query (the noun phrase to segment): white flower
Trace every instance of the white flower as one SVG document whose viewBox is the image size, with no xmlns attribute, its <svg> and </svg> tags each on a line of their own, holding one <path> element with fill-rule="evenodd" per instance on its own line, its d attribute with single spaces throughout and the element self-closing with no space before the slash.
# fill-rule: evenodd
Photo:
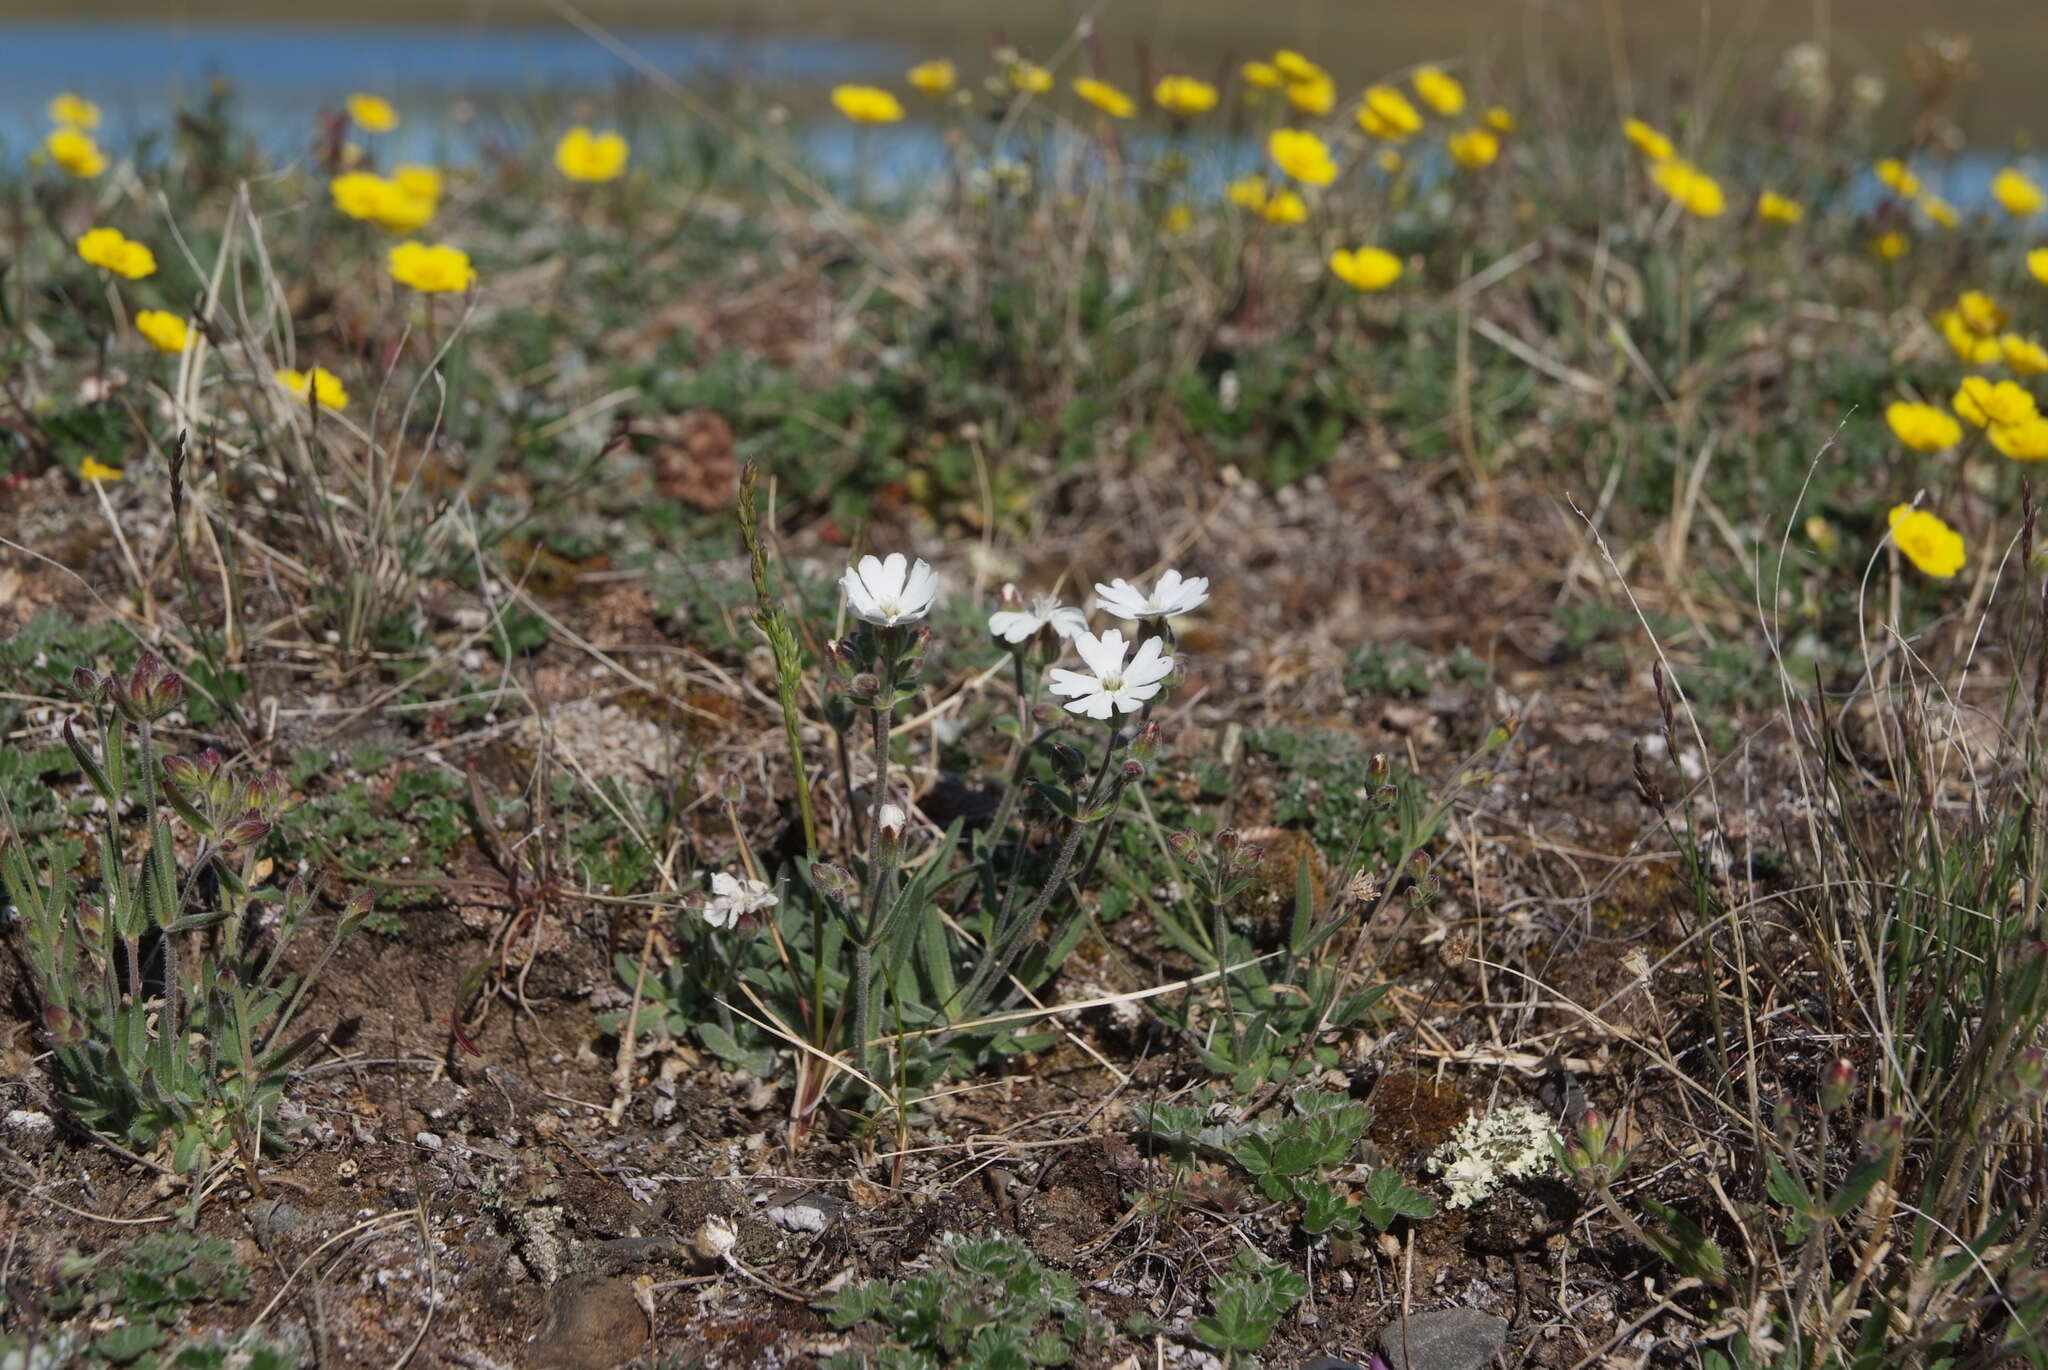
<svg viewBox="0 0 2048 1370">
<path fill-rule="evenodd" d="M 880 829 L 886 839 L 899 840 L 906 825 L 907 815 L 901 807 L 893 803 L 883 803 L 878 816 Z"/>
<path fill-rule="evenodd" d="M 1027 606 L 1014 585 L 1005 584 L 1002 597 L 1004 607 L 989 616 L 988 625 L 990 634 L 1012 645 L 1024 642 L 1045 627 L 1050 626 L 1060 638 L 1067 639 L 1087 631 L 1086 615 L 1077 608 L 1062 605 L 1055 596 L 1034 595 Z"/>
<path fill-rule="evenodd" d="M 1112 630 L 1100 637 L 1083 630 L 1073 640 L 1090 674 L 1055 668 L 1048 673 L 1050 692 L 1069 698 L 1066 709 L 1096 719 L 1109 719 L 1114 709 L 1128 714 L 1159 693 L 1163 681 L 1173 668 L 1173 659 L 1163 655 L 1163 638 L 1149 637 L 1141 644 L 1129 664 L 1124 663 L 1128 645 L 1119 630 Z"/>
<path fill-rule="evenodd" d="M 1208 600 L 1208 579 L 1201 577 L 1183 579 L 1178 569 L 1169 569 L 1162 575 L 1149 595 L 1121 577 L 1106 585 L 1098 583 L 1095 587 L 1099 605 L 1106 613 L 1127 620 L 1139 620 L 1187 614 Z"/>
<path fill-rule="evenodd" d="M 844 573 L 840 583 L 848 604 L 857 617 L 874 625 L 889 626 L 924 618 L 932 607 L 938 584 L 936 573 L 922 558 L 910 565 L 902 553 L 895 553 L 883 560 L 868 554 Z"/>
<path fill-rule="evenodd" d="M 744 915 L 773 907 L 780 901 L 768 884 L 752 879 L 739 879 L 725 872 L 711 874 L 712 897 L 701 910 L 704 921 L 713 928 L 730 928 Z"/>
</svg>

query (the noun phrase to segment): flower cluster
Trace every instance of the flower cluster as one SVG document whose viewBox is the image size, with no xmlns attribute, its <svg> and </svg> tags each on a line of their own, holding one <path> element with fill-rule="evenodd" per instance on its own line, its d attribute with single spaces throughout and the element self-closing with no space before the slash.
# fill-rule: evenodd
<svg viewBox="0 0 2048 1370">
<path fill-rule="evenodd" d="M 95 227 L 81 236 L 76 245 L 76 253 L 83 261 L 128 279 L 142 279 L 153 275 L 157 268 L 156 257 L 147 245 L 128 239 L 120 230 L 110 227 Z"/>
<path fill-rule="evenodd" d="M 413 232 L 432 220 L 436 213 L 443 180 L 435 168 L 419 164 L 398 167 L 390 178 L 366 171 L 350 171 L 333 178 L 329 185 L 330 196 L 337 210 L 351 219 L 373 222 L 393 233 Z"/>
</svg>

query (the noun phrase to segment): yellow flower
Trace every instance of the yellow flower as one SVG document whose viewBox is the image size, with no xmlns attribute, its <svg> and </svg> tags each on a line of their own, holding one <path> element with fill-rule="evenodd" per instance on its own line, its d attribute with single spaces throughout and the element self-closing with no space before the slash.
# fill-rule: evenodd
<svg viewBox="0 0 2048 1370">
<path fill-rule="evenodd" d="M 1936 195 L 1926 194 L 1921 197 L 1918 203 L 1923 213 L 1934 223 L 1941 228 L 1953 230 L 1960 224 L 1960 215 L 1956 207 Z"/>
<path fill-rule="evenodd" d="M 1450 117 L 1460 114 L 1466 106 L 1466 94 L 1462 85 L 1452 76 L 1433 65 L 1424 65 L 1416 68 L 1411 81 L 1419 97 L 1440 116 Z"/>
<path fill-rule="evenodd" d="M 1366 89 L 1358 116 L 1359 122 L 1366 132 L 1385 141 L 1400 142 L 1422 129 L 1424 120 L 1421 115 L 1403 93 L 1390 85 L 1376 84 Z"/>
<path fill-rule="evenodd" d="M 1447 140 L 1446 147 L 1453 160 L 1461 167 L 1468 169 L 1479 169 L 1489 166 L 1497 159 L 1500 149 L 1499 137 L 1489 129 L 1480 127 L 1466 130 L 1453 135 Z"/>
<path fill-rule="evenodd" d="M 1053 83 L 1052 73 L 1046 67 L 1026 61 L 1018 61 L 1009 68 L 1008 79 L 1013 89 L 1021 93 L 1032 94 L 1042 94 L 1051 90 Z"/>
<path fill-rule="evenodd" d="M 436 199 L 410 192 L 400 183 L 369 172 L 346 172 L 330 181 L 330 195 L 337 209 L 348 217 L 375 222 L 392 232 L 413 232 L 432 219 L 436 209 Z M 438 183 L 438 175 L 429 168 L 410 168 L 415 172 L 423 170 Z"/>
<path fill-rule="evenodd" d="M 1092 77 L 1082 77 L 1073 80 L 1073 89 L 1082 99 L 1113 118 L 1122 119 L 1131 117 L 1136 112 L 1136 104 L 1129 96 L 1112 84 Z"/>
<path fill-rule="evenodd" d="M 2008 166 L 1999 171 L 1992 181 L 1992 194 L 2009 215 L 2026 218 L 2039 212 L 2048 204 L 2048 194 L 2044 194 L 2043 189 L 2015 167 Z"/>
<path fill-rule="evenodd" d="M 433 205 L 437 203 L 443 191 L 443 177 L 437 168 L 422 164 L 402 164 L 394 169 L 392 181 L 404 193 Z"/>
<path fill-rule="evenodd" d="M 1921 183 L 1918 178 L 1900 159 L 1888 157 L 1880 160 L 1873 167 L 1878 180 L 1902 198 L 1911 198 L 1918 196 L 1921 191 Z"/>
<path fill-rule="evenodd" d="M 89 483 L 97 484 L 121 481 L 126 473 L 121 469 L 104 464 L 89 455 L 81 461 L 79 472 L 80 478 Z"/>
<path fill-rule="evenodd" d="M 174 314 L 163 311 L 146 309 L 137 312 L 134 321 L 137 332 L 158 349 L 167 353 L 180 354 L 190 346 L 191 332 L 185 320 Z"/>
<path fill-rule="evenodd" d="M 97 266 L 129 279 L 143 279 L 156 271 L 156 260 L 148 246 L 127 239 L 117 228 L 101 227 L 92 229 L 80 237 L 76 245 L 77 255 L 89 264 Z"/>
<path fill-rule="evenodd" d="M 97 128 L 101 120 L 101 113 L 97 105 L 73 93 L 63 92 L 52 98 L 45 109 L 51 122 L 59 126 L 89 131 Z"/>
<path fill-rule="evenodd" d="M 1902 503 L 1889 512 L 1890 535 L 1894 544 L 1923 573 L 1935 579 L 1949 579 L 1962 569 L 1966 559 L 1963 538 L 1935 515 Z"/>
<path fill-rule="evenodd" d="M 1391 175 L 1399 172 L 1405 163 L 1401 153 L 1390 147 L 1377 150 L 1374 160 L 1384 173 Z"/>
<path fill-rule="evenodd" d="M 843 116 L 857 124 L 880 124 L 897 122 L 903 119 L 905 111 L 897 97 L 889 91 L 878 87 L 862 85 L 839 85 L 831 91 L 832 102 Z"/>
<path fill-rule="evenodd" d="M 1483 116 L 1484 124 L 1500 135 L 1512 134 L 1517 126 L 1515 116 L 1504 106 L 1496 105 L 1489 108 Z"/>
<path fill-rule="evenodd" d="M 1299 194 L 1290 189 L 1281 189 L 1272 194 L 1266 201 L 1260 213 L 1267 222 L 1282 225 L 1292 225 L 1304 222 L 1308 216 L 1307 205 Z"/>
<path fill-rule="evenodd" d="M 373 94 L 355 93 L 347 97 L 346 105 L 351 119 L 359 128 L 371 133 L 387 132 L 398 126 L 399 118 L 396 110 L 387 100 Z"/>
<path fill-rule="evenodd" d="M 1286 97 L 1298 111 L 1316 117 L 1327 115 L 1334 108 L 1336 101 L 1336 89 L 1333 80 L 1327 75 L 1319 74 L 1312 79 L 1291 82 L 1286 88 Z"/>
<path fill-rule="evenodd" d="M 1992 425 L 1989 430 L 1989 437 L 1994 447 L 2008 458 L 2026 461 L 2048 460 L 2048 419 L 2037 416 L 2015 424 Z"/>
<path fill-rule="evenodd" d="M 1372 246 L 1363 246 L 1356 249 L 1340 249 L 1332 253 L 1329 259 L 1331 270 L 1343 281 L 1361 292 L 1375 292 L 1385 289 L 1399 279 L 1403 270 L 1400 259 L 1386 250 Z"/>
<path fill-rule="evenodd" d="M 336 411 L 344 410 L 349 402 L 348 393 L 339 378 L 324 368 L 316 365 L 310 373 L 287 369 L 276 370 L 274 377 L 278 384 L 300 401 L 308 400 L 309 392 L 319 406 Z"/>
<path fill-rule="evenodd" d="M 1194 224 L 1194 216 L 1190 207 L 1184 204 L 1174 204 L 1168 210 L 1164 219 L 1164 231 L 1170 236 L 1178 237 L 1189 231 Z"/>
<path fill-rule="evenodd" d="M 1988 365 L 2001 361 L 2002 354 L 1997 341 L 1974 330 L 1955 309 L 1941 311 L 1936 317 L 1936 323 L 1959 360 L 1971 365 Z"/>
<path fill-rule="evenodd" d="M 1998 346 L 2005 364 L 2018 374 L 2031 376 L 2048 372 L 2048 349 L 2036 341 L 2015 333 L 2005 333 L 1998 338 Z"/>
<path fill-rule="evenodd" d="M 2042 284 L 2048 284 L 2048 248 L 2036 248 L 2029 251 L 2026 258 L 2029 271 Z"/>
<path fill-rule="evenodd" d="M 1240 69 L 1242 78 L 1249 87 L 1265 89 L 1278 89 L 1284 84 L 1285 78 L 1277 66 L 1272 63 L 1254 60 L 1245 62 Z"/>
<path fill-rule="evenodd" d="M 1683 159 L 1674 157 L 1657 163 L 1650 169 L 1653 181 L 1689 213 L 1700 218 L 1717 218 L 1725 212 L 1725 198 L 1721 187 L 1713 178 Z"/>
<path fill-rule="evenodd" d="M 1938 406 L 1904 401 L 1895 401 L 1886 408 L 1886 418 L 1891 430 L 1904 445 L 1916 451 L 1927 452 L 1943 451 L 1956 445 L 1962 438 L 1962 428 L 1956 419 Z"/>
<path fill-rule="evenodd" d="M 45 140 L 44 149 L 50 160 L 70 175 L 79 179 L 93 179 L 105 171 L 108 161 L 91 136 L 73 127 L 65 126 L 51 131 Z"/>
<path fill-rule="evenodd" d="M 1212 110 L 1218 101 L 1218 92 L 1213 85 L 1194 77 L 1183 75 L 1169 75 L 1160 79 L 1154 89 L 1154 100 L 1161 108 L 1178 117 L 1190 117 Z"/>
<path fill-rule="evenodd" d="M 1280 49 L 1273 56 L 1272 65 L 1286 81 L 1299 83 L 1327 79 L 1328 73 L 1316 63 L 1297 51 L 1288 49 Z"/>
<path fill-rule="evenodd" d="M 945 59 L 935 59 L 915 64 L 906 74 L 906 81 L 913 88 L 927 96 L 936 98 L 951 92 L 957 81 L 957 73 L 954 63 Z"/>
<path fill-rule="evenodd" d="M 2007 320 L 2007 314 L 1987 293 L 1980 290 L 1965 290 L 1957 299 L 1957 313 L 1973 331 L 1983 335 L 1993 334 L 2002 329 Z"/>
<path fill-rule="evenodd" d="M 1668 137 L 1640 119 L 1630 118 L 1623 121 L 1623 132 L 1628 141 L 1636 147 L 1639 152 L 1652 161 L 1660 161 L 1670 158 L 1674 152 L 1673 144 Z"/>
<path fill-rule="evenodd" d="M 1264 177 L 1260 175 L 1250 175 L 1232 182 L 1226 187 L 1226 196 L 1235 206 L 1256 212 L 1261 211 L 1265 208 L 1268 198 L 1268 188 Z"/>
<path fill-rule="evenodd" d="M 1757 211 L 1759 218 L 1767 222 L 1791 225 L 1800 223 L 1804 217 L 1804 207 L 1794 199 L 1770 190 L 1766 190 L 1760 193 L 1757 203 Z"/>
<path fill-rule="evenodd" d="M 566 132 L 557 144 L 555 158 L 557 169 L 567 178 L 575 181 L 596 183 L 614 180 L 623 173 L 629 158 L 629 146 L 625 138 L 615 131 L 594 132 L 587 127 L 577 126 Z"/>
<path fill-rule="evenodd" d="M 1952 401 L 1955 413 L 1976 427 L 2019 424 L 2035 418 L 2038 412 L 2033 395 L 2013 381 L 2002 380 L 1995 383 L 1982 376 L 1970 376 L 1964 378 Z"/>
<path fill-rule="evenodd" d="M 466 252 L 449 245 L 430 245 L 415 241 L 407 241 L 391 248 L 388 255 L 389 272 L 396 281 L 422 293 L 459 293 L 474 284 L 477 275 Z"/>
<path fill-rule="evenodd" d="M 1869 250 L 1872 255 L 1883 261 L 1895 261 L 1907 254 L 1911 246 L 1911 241 L 1904 233 L 1894 230 L 1877 235 L 1870 241 Z"/>
<path fill-rule="evenodd" d="M 1313 132 L 1283 128 L 1274 130 L 1269 136 L 1268 147 L 1270 156 L 1286 175 L 1305 184 L 1325 187 L 1336 179 L 1338 169 L 1324 141 Z"/>
</svg>

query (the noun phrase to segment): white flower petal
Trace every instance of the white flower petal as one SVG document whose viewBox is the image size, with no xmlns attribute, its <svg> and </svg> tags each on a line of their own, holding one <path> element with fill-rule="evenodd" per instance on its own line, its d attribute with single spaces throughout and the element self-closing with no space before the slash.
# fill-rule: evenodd
<svg viewBox="0 0 2048 1370">
<path fill-rule="evenodd" d="M 1046 619 L 1058 636 L 1064 639 L 1072 639 L 1088 631 L 1086 615 L 1079 608 L 1069 607 L 1059 607 L 1054 609 Z"/>
<path fill-rule="evenodd" d="M 842 576 L 840 585 L 849 607 L 856 616 L 864 620 L 873 621 L 878 617 L 878 609 L 864 582 L 854 569 L 850 568 Z"/>
<path fill-rule="evenodd" d="M 1047 675 L 1047 689 L 1052 693 L 1063 696 L 1076 696 L 1098 691 L 1101 684 L 1095 677 L 1060 668 L 1052 668 Z"/>
<path fill-rule="evenodd" d="M 1030 613 L 1018 610 L 1001 610 L 991 614 L 988 623 L 989 630 L 992 635 L 1008 643 L 1015 644 L 1025 641 L 1039 626 L 1038 620 Z"/>
<path fill-rule="evenodd" d="M 911 567 L 903 595 L 902 609 L 905 617 L 920 617 L 929 611 L 935 599 L 938 586 L 938 578 L 934 569 L 920 557 Z"/>
<path fill-rule="evenodd" d="M 1072 700 L 1065 707 L 1070 711 L 1100 720 L 1107 720 L 1114 709 L 1111 695 L 1098 691 L 1084 697 Z"/>
<path fill-rule="evenodd" d="M 1107 680 L 1120 674 L 1123 668 L 1127 647 L 1120 630 L 1113 629 L 1099 637 L 1087 633 L 1075 639 L 1077 649 L 1090 670 L 1098 677 Z"/>
<path fill-rule="evenodd" d="M 900 605 L 903 600 L 908 568 L 908 560 L 903 553 L 897 552 L 889 555 L 881 564 L 879 578 L 870 578 L 870 588 L 878 601 L 886 607 L 892 604 Z"/>
</svg>

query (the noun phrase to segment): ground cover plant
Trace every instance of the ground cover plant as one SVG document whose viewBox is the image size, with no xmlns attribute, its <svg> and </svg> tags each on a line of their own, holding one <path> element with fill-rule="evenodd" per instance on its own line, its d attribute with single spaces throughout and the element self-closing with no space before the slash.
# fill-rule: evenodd
<svg viewBox="0 0 2048 1370">
<path fill-rule="evenodd" d="M 1085 23 L 1056 49 L 970 42 L 830 89 L 681 85 L 608 34 L 634 78 L 602 93 L 473 104 L 341 89 L 315 124 L 279 131 L 224 86 L 131 137 L 83 94 L 60 95 L 0 176 L 0 1232 L 0 1365 L 893 1366 L 1431 1364 L 1991 1367 L 2048 1363 L 2041 1122 L 2048 1081 L 2042 794 L 2048 593 L 2035 464 L 2048 459 L 2048 199 L 2020 132 L 1972 115 L 1970 39 L 1938 34 L 1881 55 L 1823 36 L 1782 51 L 1726 43 L 1591 73 L 1475 52 L 1381 72 L 1364 52 L 1280 50 L 1222 66 L 1102 42 Z"/>
</svg>

